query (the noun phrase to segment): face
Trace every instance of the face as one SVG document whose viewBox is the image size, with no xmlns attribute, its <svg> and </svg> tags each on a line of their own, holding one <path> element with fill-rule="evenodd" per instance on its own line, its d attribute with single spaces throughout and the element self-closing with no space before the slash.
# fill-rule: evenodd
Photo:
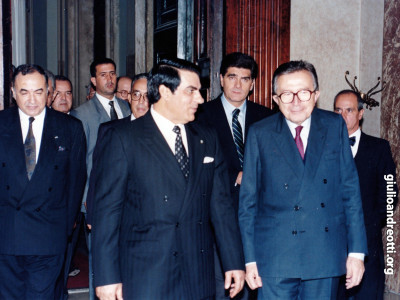
<svg viewBox="0 0 400 300">
<path fill-rule="evenodd" d="M 114 93 L 116 85 L 116 71 L 113 64 L 101 64 L 96 66 L 96 76 L 91 78 L 92 83 L 96 86 L 96 93 L 97 93 L 106 98 L 111 100 L 114 96 Z"/>
<path fill-rule="evenodd" d="M 164 116 L 175 124 L 185 124 L 195 119 L 195 114 L 199 104 L 203 103 L 204 101 L 200 93 L 201 86 L 199 76 L 193 72 L 184 70 L 180 70 L 179 72 L 181 80 L 180 84 L 173 94 L 170 89 L 169 89 L 163 85 L 160 86 L 160 91 L 161 97 L 160 101 L 164 99 L 164 109 L 162 113 Z"/>
<path fill-rule="evenodd" d="M 93 98 L 95 94 L 96 91 L 91 87 L 90 87 L 89 91 L 89 95 L 87 95 L 86 99 L 89 100 Z"/>
<path fill-rule="evenodd" d="M 220 75 L 220 80 L 225 96 L 229 103 L 230 103 L 236 107 L 238 107 L 243 104 L 247 97 L 249 93 L 254 87 L 254 79 L 251 78 L 251 70 L 242 68 L 229 67 L 225 75 L 224 76 Z"/>
<path fill-rule="evenodd" d="M 147 112 L 149 108 L 149 104 L 147 100 L 147 79 L 145 78 L 141 78 L 137 80 L 136 80 L 132 87 L 132 94 L 138 96 L 140 96 L 139 100 L 135 100 L 133 96 L 131 99 L 131 108 L 132 112 L 136 119 L 142 116 Z M 146 95 L 146 101 L 144 96 L 142 95 Z"/>
<path fill-rule="evenodd" d="M 302 90 L 307 90 L 314 91 L 314 85 L 313 78 L 310 72 L 306 71 L 298 71 L 296 72 L 279 76 L 277 80 L 277 85 L 276 94 L 273 98 L 276 104 L 279 106 L 280 110 L 286 119 L 298 125 L 304 122 L 311 114 L 314 108 L 316 103 L 319 96 L 319 91 L 315 91 L 311 96 L 310 100 L 305 102 L 299 100 L 296 95 L 291 103 L 283 103 L 278 96 L 284 92 L 289 92 L 296 93 Z"/>
<path fill-rule="evenodd" d="M 34 72 L 34 73 L 23 75 L 20 72 L 15 79 L 15 85 L 12 90 L 18 106 L 25 114 L 29 116 L 34 117 L 38 115 L 42 112 L 46 105 L 47 97 L 47 90 L 45 77 L 38 72 Z"/>
<path fill-rule="evenodd" d="M 343 94 L 337 97 L 335 105 L 335 113 L 341 114 L 347 126 L 348 131 L 349 135 L 355 132 L 359 127 L 359 123 L 363 116 L 364 109 L 358 110 L 358 105 L 357 98 L 354 94 L 348 93 L 350 94 Z"/>
<path fill-rule="evenodd" d="M 67 113 L 71 110 L 73 98 L 72 92 L 72 88 L 69 82 L 67 81 L 56 80 L 56 83 L 55 98 L 51 107 L 55 110 L 62 112 Z"/>
<path fill-rule="evenodd" d="M 131 85 L 132 81 L 130 78 L 122 77 L 118 82 L 116 96 L 119 98 L 124 100 L 130 103 L 131 101 Z"/>
<path fill-rule="evenodd" d="M 53 100 L 54 91 L 51 79 L 48 79 L 48 92 L 47 101 L 46 105 L 49 107 L 51 106 L 51 103 Z"/>
</svg>

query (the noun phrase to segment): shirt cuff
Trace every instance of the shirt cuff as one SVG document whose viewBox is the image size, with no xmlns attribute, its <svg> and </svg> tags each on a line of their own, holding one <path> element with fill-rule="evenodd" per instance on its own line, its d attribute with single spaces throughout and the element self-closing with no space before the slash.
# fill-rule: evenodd
<svg viewBox="0 0 400 300">
<path fill-rule="evenodd" d="M 359 259 L 363 261 L 364 261 L 365 254 L 363 253 L 356 253 L 352 252 L 347 255 L 350 257 L 351 257 Z"/>
<path fill-rule="evenodd" d="M 245 264 L 245 266 L 254 265 L 257 263 L 255 262 L 249 262 Z"/>
</svg>

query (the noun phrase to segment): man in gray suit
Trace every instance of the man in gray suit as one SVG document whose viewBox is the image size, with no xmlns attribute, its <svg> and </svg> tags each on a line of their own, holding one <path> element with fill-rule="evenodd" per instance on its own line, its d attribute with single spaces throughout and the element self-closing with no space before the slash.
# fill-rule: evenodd
<svg viewBox="0 0 400 300">
<path fill-rule="evenodd" d="M 121 99 L 115 97 L 114 93 L 116 86 L 116 66 L 113 60 L 109 58 L 100 58 L 93 61 L 90 67 L 91 81 L 96 88 L 96 92 L 93 98 L 71 111 L 71 115 L 77 118 L 82 122 L 86 136 L 87 144 L 87 154 L 86 159 L 88 179 L 85 188 L 82 204 L 82 211 L 86 213 L 86 200 L 89 182 L 89 177 L 92 167 L 92 156 L 96 143 L 99 125 L 111 120 L 120 119 L 129 116 L 131 111 L 128 103 Z M 89 253 L 89 273 L 91 273 L 90 235 L 87 238 Z M 90 299 L 94 299 L 94 291 L 92 287 L 92 281 L 90 276 L 89 284 L 90 294 Z"/>
</svg>

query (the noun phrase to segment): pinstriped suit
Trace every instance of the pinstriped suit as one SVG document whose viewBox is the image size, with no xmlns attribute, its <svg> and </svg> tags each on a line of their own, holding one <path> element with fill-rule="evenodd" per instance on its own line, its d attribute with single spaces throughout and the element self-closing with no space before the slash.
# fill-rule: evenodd
<svg viewBox="0 0 400 300">
<path fill-rule="evenodd" d="M 95 286 L 99 286 L 122 282 L 124 299 L 198 299 L 211 298 L 215 292 L 213 253 L 213 229 L 215 233 L 225 271 L 243 269 L 243 253 L 232 201 L 229 195 L 227 175 L 216 133 L 196 123 L 186 124 L 190 163 L 190 175 L 187 183 L 173 154 L 149 112 L 144 116 L 132 122 L 117 122 L 108 129 L 98 147 L 99 154 L 94 176 L 95 187 L 93 221 L 93 257 Z M 204 163 L 204 157 L 214 158 L 212 162 Z M 118 170 L 117 174 L 108 170 Z"/>
</svg>

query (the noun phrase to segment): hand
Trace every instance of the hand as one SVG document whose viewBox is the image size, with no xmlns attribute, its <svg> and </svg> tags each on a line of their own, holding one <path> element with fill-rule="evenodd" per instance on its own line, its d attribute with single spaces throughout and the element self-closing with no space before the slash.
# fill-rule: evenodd
<svg viewBox="0 0 400 300">
<path fill-rule="evenodd" d="M 90 231 L 92 228 L 91 224 L 87 224 L 87 227 Z"/>
<path fill-rule="evenodd" d="M 365 270 L 364 266 L 364 262 L 360 259 L 349 256 L 347 259 L 346 266 L 347 271 L 346 276 L 346 289 L 349 289 L 360 284 L 361 281 Z"/>
<path fill-rule="evenodd" d="M 256 288 L 262 287 L 262 282 L 261 278 L 258 273 L 258 269 L 256 263 L 252 263 L 247 265 L 246 266 L 246 281 L 249 287 L 253 290 L 258 289 Z"/>
<path fill-rule="evenodd" d="M 116 283 L 118 284 L 113 284 L 102 286 L 96 287 L 96 293 L 97 297 L 101 300 L 123 300 L 122 293 L 122 283 Z"/>
<path fill-rule="evenodd" d="M 245 275 L 244 271 L 240 270 L 231 270 L 233 271 L 229 271 L 225 272 L 225 289 L 230 289 L 229 293 L 231 298 L 235 297 L 243 288 Z M 232 282 L 233 279 L 233 284 Z"/>
<path fill-rule="evenodd" d="M 241 185 L 242 178 L 243 172 L 244 171 L 240 171 L 238 174 L 235 184 L 235 186 L 237 185 Z"/>
</svg>

